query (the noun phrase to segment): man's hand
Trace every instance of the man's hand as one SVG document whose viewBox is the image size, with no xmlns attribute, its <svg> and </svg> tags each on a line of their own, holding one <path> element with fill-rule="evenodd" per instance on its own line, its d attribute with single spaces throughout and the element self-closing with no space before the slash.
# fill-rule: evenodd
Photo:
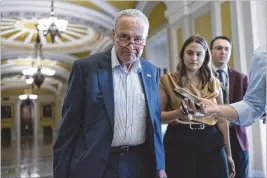
<svg viewBox="0 0 267 178">
<path fill-rule="evenodd" d="M 165 170 L 164 169 L 162 170 L 157 171 L 157 178 L 167 178 L 167 176 Z"/>
<path fill-rule="evenodd" d="M 204 104 L 204 108 L 203 110 L 205 109 L 206 110 L 208 114 L 215 114 L 219 112 L 220 110 L 217 105 L 218 104 L 216 104 L 210 100 L 208 99 L 203 98 L 199 98 L 202 103 Z"/>
<path fill-rule="evenodd" d="M 211 101 L 211 100 L 203 98 L 199 98 L 200 102 L 201 100 L 200 109 L 198 109 L 195 107 L 195 103 L 191 100 L 188 100 L 186 97 L 183 101 L 187 107 L 188 111 L 188 112 L 192 112 L 194 113 L 199 112 L 205 114 L 214 114 L 219 112 L 220 111 L 216 104 Z"/>
</svg>

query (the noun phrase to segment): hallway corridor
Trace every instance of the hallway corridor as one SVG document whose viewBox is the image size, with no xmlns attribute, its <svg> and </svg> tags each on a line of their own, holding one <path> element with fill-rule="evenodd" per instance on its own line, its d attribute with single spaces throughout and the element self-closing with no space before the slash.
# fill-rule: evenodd
<svg viewBox="0 0 267 178">
<path fill-rule="evenodd" d="M 4 178 L 52 178 L 52 151 L 53 145 L 52 140 L 39 138 L 34 140 L 30 137 L 26 137 L 21 139 L 22 140 L 21 145 L 21 150 L 18 145 L 19 145 L 18 141 L 14 140 L 11 144 L 11 146 L 6 145 L 2 145 L 1 156 L 1 177 Z"/>
<path fill-rule="evenodd" d="M 219 54 L 218 61 L 227 61 L 225 65 L 224 84 L 219 89 L 225 96 L 226 103 L 234 102 L 237 95 L 229 90 L 244 94 L 248 83 L 243 75 L 249 76 L 256 49 L 264 49 L 267 43 L 267 0 L 225 0 L 217 1 L 205 0 L 201 1 L 191 0 L 142 1 L 138 0 L 124 1 L 113 0 L 108 1 L 98 0 L 0 0 L 0 53 L 1 69 L 0 73 L 1 93 L 1 173 L 0 178 L 53 178 L 53 148 L 56 138 L 56 133 L 60 127 L 68 131 L 67 136 L 71 135 L 72 126 L 83 125 L 85 138 L 71 146 L 81 146 L 81 150 L 71 153 L 69 158 L 62 156 L 67 160 L 65 166 L 60 167 L 60 173 L 83 173 L 82 170 L 95 172 L 108 162 L 108 157 L 104 156 L 93 155 L 95 169 L 89 169 L 85 163 L 85 170 L 81 165 L 91 159 L 89 152 L 93 149 L 92 143 L 100 144 L 104 140 L 97 151 L 103 153 L 111 139 L 117 134 L 114 130 L 115 126 L 120 130 L 116 113 L 122 109 L 115 103 L 127 103 L 120 121 L 126 126 L 118 133 L 129 135 L 128 141 L 115 144 L 113 139 L 111 145 L 114 146 L 138 144 L 138 140 L 131 144 L 130 140 L 142 133 L 143 127 L 153 130 L 155 134 L 160 127 L 157 121 L 159 110 L 148 98 L 151 94 L 151 101 L 160 95 L 160 90 L 154 83 L 162 83 L 161 77 L 165 74 L 180 72 L 186 73 L 186 66 L 182 65 L 184 69 L 178 71 L 177 66 L 183 62 L 185 54 L 189 56 L 189 51 L 183 48 L 185 41 L 191 36 L 199 35 L 205 39 L 205 52 L 198 54 L 198 58 L 209 63 L 205 70 L 217 72 L 211 66 L 213 56 Z M 230 143 L 239 149 L 235 153 L 248 163 L 248 178 L 267 178 L 267 123 L 263 124 L 262 120 L 258 120 L 244 130 L 231 124 L 232 137 Z M 119 75 L 118 79 L 123 85 L 114 83 L 113 79 L 112 56 L 116 57 L 121 65 L 121 58 L 116 47 L 122 48 L 121 53 L 127 53 L 127 60 L 133 57 L 144 59 L 145 63 L 151 63 L 159 72 L 154 72 L 143 65 L 138 66 L 138 77 L 141 70 L 145 77 L 131 79 L 132 69 L 127 74 Z M 117 13 L 126 9 L 136 9 L 144 13 L 147 18 L 145 27 L 149 27 L 148 34 L 121 32 L 118 26 L 119 17 Z M 114 118 L 110 125 L 113 131 L 109 133 L 106 139 L 103 135 L 107 130 L 90 136 L 96 125 L 106 123 L 107 119 Z M 85 64 L 90 60 L 89 56 L 97 56 L 115 48 L 116 55 L 108 55 L 107 63 L 102 66 L 101 57 L 92 61 L 96 63 Z M 219 36 L 225 36 L 230 39 L 230 46 L 218 45 L 211 45 L 212 39 Z M 139 116 L 146 118 L 157 112 L 150 127 L 139 121 Z M 179 115 L 169 120 L 162 119 L 162 133 L 164 137 L 169 122 L 179 120 Z M 227 66 L 241 73 L 241 78 L 230 79 Z M 172 92 L 176 85 L 171 85 L 169 98 L 171 103 L 175 101 L 176 94 Z M 140 90 L 131 92 L 128 88 L 135 87 L 136 81 Z M 137 120 L 126 120 L 133 112 Z M 205 93 L 196 91 L 197 96 L 206 97 Z M 119 91 L 125 88 L 127 95 L 123 96 Z M 107 103 L 113 103 L 113 109 L 108 109 Z M 132 97 L 133 103 L 129 104 L 129 96 L 136 96 Z M 149 84 L 144 85 L 143 79 L 149 80 Z M 87 178 L 96 178 L 88 172 Z M 68 122 L 67 126 L 61 123 L 63 119 Z M 67 162 L 77 158 L 72 165 Z M 205 120 L 201 125 L 211 124 Z M 238 141 L 248 139 L 246 144 Z M 173 81 L 177 86 L 182 82 Z M 248 151 L 249 157 L 242 156 Z M 78 66 L 79 70 L 73 70 L 74 66 Z M 198 80 L 200 88 L 203 82 Z M 66 143 L 66 138 L 59 145 Z M 159 80 L 153 79 L 156 74 Z M 190 124 L 183 121 L 179 124 Z M 170 107 L 179 111 L 178 107 Z M 84 162 L 84 157 L 90 157 Z M 159 104 L 165 103 L 160 99 Z M 74 114 L 67 115 L 73 110 Z M 115 85 L 119 90 L 114 90 Z M 109 78 L 101 78 L 102 75 Z M 114 116 L 110 115 L 114 110 Z M 105 91 L 109 92 L 106 97 Z M 60 178 L 69 177 L 64 175 Z M 129 54 L 126 49 L 131 50 Z M 66 110 L 68 114 L 63 115 Z M 141 110 L 144 116 L 140 115 Z"/>
</svg>

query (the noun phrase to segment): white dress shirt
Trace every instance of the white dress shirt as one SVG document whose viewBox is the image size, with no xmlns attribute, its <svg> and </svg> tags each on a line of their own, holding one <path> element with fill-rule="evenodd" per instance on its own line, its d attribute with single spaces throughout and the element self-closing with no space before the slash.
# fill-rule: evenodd
<svg viewBox="0 0 267 178">
<path fill-rule="evenodd" d="M 143 144 L 146 139 L 146 124 L 147 110 L 145 97 L 141 81 L 139 74 L 142 68 L 139 59 L 134 62 L 132 67 L 129 72 L 123 68 L 120 64 L 114 48 L 113 46 L 111 54 L 113 78 L 115 110 L 114 113 L 114 134 L 112 144 L 111 146 L 136 145 Z"/>
</svg>

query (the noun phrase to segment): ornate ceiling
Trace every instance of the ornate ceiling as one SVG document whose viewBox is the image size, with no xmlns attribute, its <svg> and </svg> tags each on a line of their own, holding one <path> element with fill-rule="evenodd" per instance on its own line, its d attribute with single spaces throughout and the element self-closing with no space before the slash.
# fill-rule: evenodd
<svg viewBox="0 0 267 178">
<path fill-rule="evenodd" d="M 41 42 L 43 45 L 43 55 L 44 59 L 42 65 L 56 70 L 56 74 L 52 77 L 47 77 L 44 82 L 41 90 L 49 93 L 60 94 L 66 83 L 71 70 L 71 66 L 74 60 L 87 56 L 94 53 L 106 50 L 112 46 L 112 40 L 111 31 L 116 13 L 125 8 L 135 8 L 137 3 L 134 1 L 71 1 L 54 1 L 54 12 L 58 18 L 68 20 L 69 23 L 67 28 L 60 38 L 56 36 L 55 43 L 52 43 L 50 36 L 43 36 L 41 33 Z M 23 88 L 29 87 L 25 82 L 25 78 L 22 74 L 22 70 L 30 67 L 34 51 L 34 47 L 37 36 L 37 31 L 35 26 L 40 18 L 49 17 L 51 1 L 47 0 L 3 0 L 0 2 L 1 10 L 1 19 L 0 23 L 1 35 L 1 90 L 2 94 L 14 94 L 14 89 L 18 94 L 24 92 Z"/>
<path fill-rule="evenodd" d="M 73 61 L 79 58 L 83 58 L 91 54 L 109 49 L 112 45 L 112 37 L 111 30 L 113 27 L 115 16 L 120 10 L 130 8 L 136 8 L 142 11 L 148 16 L 151 26 L 150 30 L 157 29 L 167 22 L 165 16 L 169 16 L 165 9 L 175 10 L 178 7 L 183 7 L 187 1 L 178 1 L 174 2 L 170 1 L 110 1 L 72 0 L 54 0 L 54 12 L 59 19 L 68 20 L 69 23 L 66 30 L 60 37 L 56 37 L 54 44 L 49 36 L 40 35 L 40 40 L 42 44 L 43 54 L 43 60 L 42 65 L 48 68 L 56 70 L 56 74 L 51 77 L 46 77 L 41 89 L 35 89 L 35 92 L 41 94 L 53 94 L 59 96 L 65 93 L 66 85 L 71 69 Z M 1 91 L 2 95 L 14 95 L 23 94 L 25 89 L 29 88 L 25 81 L 25 77 L 22 74 L 22 70 L 26 69 L 31 66 L 37 34 L 36 26 L 38 19 L 50 17 L 51 8 L 51 0 L 0 0 L 1 18 L 0 22 L 1 50 Z"/>
</svg>

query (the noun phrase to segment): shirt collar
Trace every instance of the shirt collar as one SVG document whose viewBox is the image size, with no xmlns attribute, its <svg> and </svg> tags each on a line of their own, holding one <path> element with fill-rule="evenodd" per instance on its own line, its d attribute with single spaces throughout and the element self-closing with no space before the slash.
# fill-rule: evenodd
<svg viewBox="0 0 267 178">
<path fill-rule="evenodd" d="M 114 45 L 111 52 L 111 57 L 112 69 L 114 69 L 116 67 L 122 67 L 120 68 L 124 69 L 121 65 L 117 56 L 116 51 Z M 137 72 L 137 73 L 141 72 L 141 68 L 142 70 L 141 66 L 140 59 L 138 59 L 134 61 L 131 71 Z"/>
<path fill-rule="evenodd" d="M 228 76 L 228 68 L 227 64 L 226 66 L 222 68 L 218 68 L 212 63 L 211 62 L 211 66 L 214 71 L 217 72 L 217 70 L 221 69 L 222 70 L 225 72 L 226 76 Z"/>
</svg>

